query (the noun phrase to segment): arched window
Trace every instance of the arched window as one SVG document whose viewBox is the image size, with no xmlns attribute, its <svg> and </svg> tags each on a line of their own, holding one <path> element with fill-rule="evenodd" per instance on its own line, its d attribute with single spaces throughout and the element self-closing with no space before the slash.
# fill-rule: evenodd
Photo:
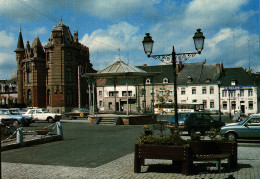
<svg viewBox="0 0 260 179">
<path fill-rule="evenodd" d="M 28 89 L 27 92 L 27 98 L 28 100 L 32 100 L 32 94 L 31 89 Z"/>
<path fill-rule="evenodd" d="M 47 92 L 47 105 L 50 105 L 50 89 L 48 89 Z"/>
<path fill-rule="evenodd" d="M 163 81 L 163 83 L 168 83 L 168 78 L 164 78 Z"/>
<path fill-rule="evenodd" d="M 151 79 L 149 78 L 146 79 L 146 84 L 151 84 Z"/>
</svg>

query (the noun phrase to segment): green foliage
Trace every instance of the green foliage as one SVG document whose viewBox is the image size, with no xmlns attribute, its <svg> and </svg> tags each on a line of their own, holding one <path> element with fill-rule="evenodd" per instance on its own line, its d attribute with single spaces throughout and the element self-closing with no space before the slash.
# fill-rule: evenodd
<svg viewBox="0 0 260 179">
<path fill-rule="evenodd" d="M 163 145 L 182 145 L 187 144 L 187 141 L 183 140 L 180 135 L 180 132 L 176 130 L 175 132 L 168 132 L 168 136 L 167 133 L 166 129 L 166 124 L 162 122 L 160 122 L 152 127 L 154 128 L 152 129 L 145 125 L 144 127 L 144 131 L 145 132 L 141 133 L 141 136 L 137 138 L 137 143 L 140 144 L 146 144 Z"/>
<path fill-rule="evenodd" d="M 211 140 L 216 141 L 227 141 L 227 140 L 224 135 L 225 134 L 222 134 L 220 130 L 215 128 L 212 128 L 207 134 L 207 135 Z"/>
<path fill-rule="evenodd" d="M 191 133 L 190 137 L 191 139 L 191 141 L 200 141 L 201 139 L 201 135 L 195 133 Z"/>
</svg>

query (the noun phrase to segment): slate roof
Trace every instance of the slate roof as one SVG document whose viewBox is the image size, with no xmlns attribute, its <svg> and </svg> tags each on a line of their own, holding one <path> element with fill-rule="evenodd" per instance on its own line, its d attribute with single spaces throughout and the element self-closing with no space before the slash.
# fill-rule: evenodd
<svg viewBox="0 0 260 179">
<path fill-rule="evenodd" d="M 178 72 L 177 83 L 178 85 L 197 84 L 217 84 L 217 80 L 221 74 L 217 72 L 217 64 L 213 64 L 195 63 L 187 63 L 182 65 L 184 66 L 183 67 L 179 73 Z M 138 66 L 138 68 L 140 68 L 148 72 L 162 72 L 159 75 L 154 77 L 153 82 L 156 83 L 163 83 L 163 79 L 166 78 L 168 79 L 168 83 L 173 83 L 173 69 L 172 65 L 159 65 L 155 66 Z"/>
<path fill-rule="evenodd" d="M 255 86 L 257 81 L 255 81 L 253 77 L 248 74 L 242 67 L 237 67 L 235 68 L 224 68 L 224 72 L 222 78 L 222 85 L 220 86 L 231 86 L 231 80 L 235 80 L 237 82 L 236 86 Z"/>
<path fill-rule="evenodd" d="M 20 30 L 18 39 L 17 48 L 15 50 L 15 52 L 24 52 L 25 51 L 24 47 L 23 36 L 22 38 L 21 27 Z"/>
</svg>

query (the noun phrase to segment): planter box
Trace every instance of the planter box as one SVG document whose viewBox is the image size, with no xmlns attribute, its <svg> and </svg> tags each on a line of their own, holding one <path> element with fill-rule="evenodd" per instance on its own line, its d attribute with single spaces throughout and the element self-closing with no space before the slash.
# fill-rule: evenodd
<svg viewBox="0 0 260 179">
<path fill-rule="evenodd" d="M 145 159 L 161 159 L 172 160 L 174 164 L 178 164 L 182 166 L 176 166 L 182 168 L 182 173 L 186 175 L 190 174 L 191 165 L 192 163 L 189 156 L 191 156 L 191 149 L 188 145 L 182 146 L 173 146 L 155 145 L 151 145 L 145 144 L 143 145 L 135 144 L 135 149 L 134 168 L 134 172 L 136 173 L 140 173 L 141 171 L 141 165 L 144 165 Z"/>
</svg>

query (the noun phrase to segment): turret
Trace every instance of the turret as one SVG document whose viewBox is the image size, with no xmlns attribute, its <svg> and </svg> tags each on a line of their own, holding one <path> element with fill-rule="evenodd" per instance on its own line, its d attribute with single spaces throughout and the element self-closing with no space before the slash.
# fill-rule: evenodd
<svg viewBox="0 0 260 179">
<path fill-rule="evenodd" d="M 21 26 L 20 29 L 18 40 L 17 47 L 14 52 L 16 53 L 17 67 L 17 85 L 18 99 L 18 103 L 20 103 L 20 104 L 24 102 L 23 93 L 23 81 L 22 64 L 22 60 L 24 59 L 25 53 L 24 44 L 21 30 Z"/>
</svg>

